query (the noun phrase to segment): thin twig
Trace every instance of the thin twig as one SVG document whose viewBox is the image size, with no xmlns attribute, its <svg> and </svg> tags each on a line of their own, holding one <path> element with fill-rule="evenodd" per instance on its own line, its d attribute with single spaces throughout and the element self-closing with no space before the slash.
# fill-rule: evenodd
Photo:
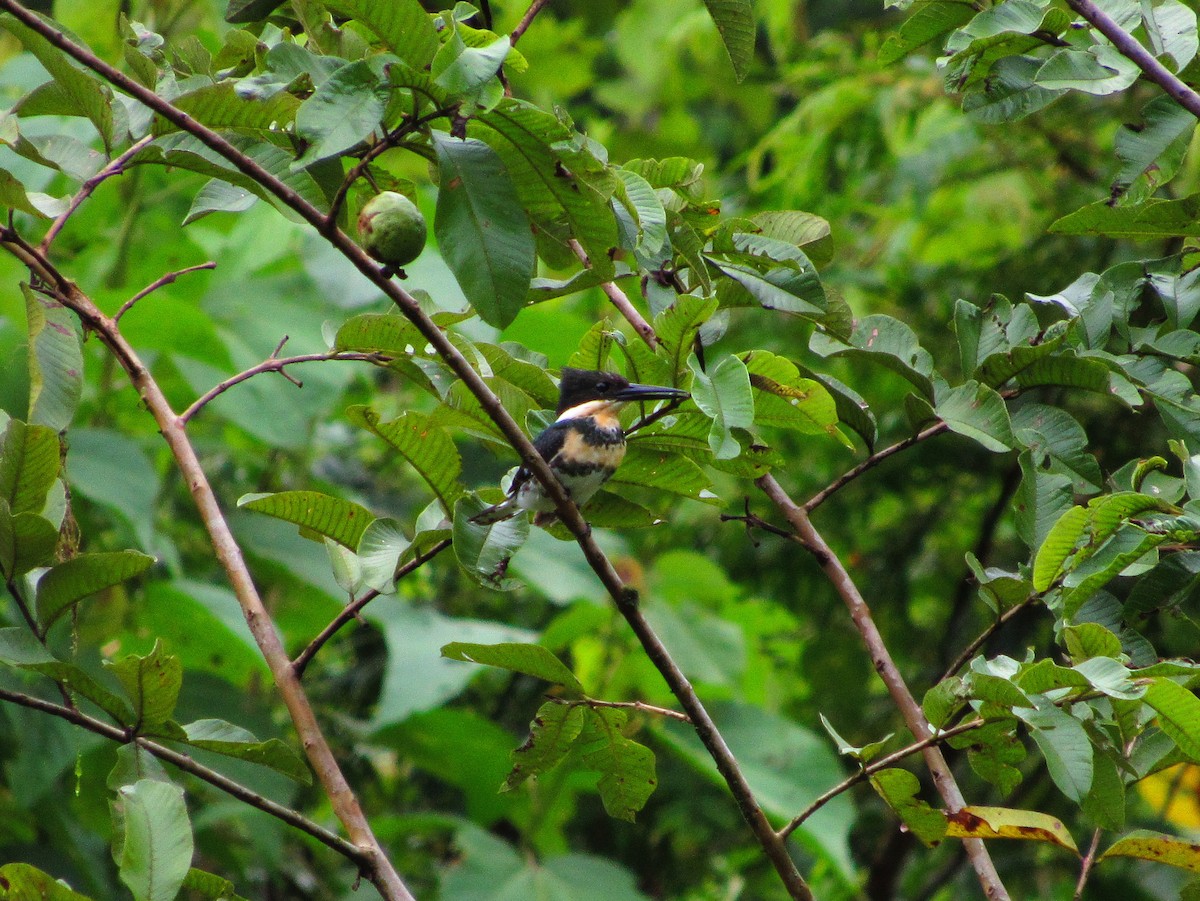
<svg viewBox="0 0 1200 901">
<path fill-rule="evenodd" d="M 549 0 L 534 0 L 531 4 L 517 25 L 510 34 L 510 41 L 512 45 L 516 44 L 520 38 L 530 26 L 536 16 L 544 6 L 548 4 Z"/>
<path fill-rule="evenodd" d="M 215 269 L 218 264 L 214 261 L 210 261 L 167 273 L 148 285 L 123 304 L 113 316 L 114 323 L 118 323 L 123 315 L 139 301 L 151 293 L 174 282 L 182 275 L 197 271 Z"/>
<path fill-rule="evenodd" d="M 948 428 L 945 422 L 939 422 L 916 434 L 872 454 L 862 462 L 846 472 L 810 498 L 802 505 L 805 512 L 810 513 L 830 496 L 863 474 L 895 454 L 927 439 L 946 432 Z"/>
<path fill-rule="evenodd" d="M 1102 830 L 1098 828 L 1093 832 L 1089 847 L 1082 860 L 1080 872 L 1073 896 L 1074 901 L 1082 899 L 1084 889 L 1096 860 L 1096 854 L 1101 836 Z"/>
<path fill-rule="evenodd" d="M 975 654 L 998 629 L 1035 601 L 1041 595 L 1032 595 L 1004 611 L 973 640 L 962 651 L 947 667 L 939 681 L 943 681 L 957 673 Z"/>
<path fill-rule="evenodd" d="M 873 619 L 869 606 L 840 560 L 813 525 L 807 509 L 791 499 L 770 473 L 756 480 L 756 484 L 781 511 L 795 532 L 796 540 L 811 552 L 845 604 L 875 667 L 915 739 L 920 741 L 933 734 L 933 730 L 895 663 Z M 965 806 L 965 801 L 952 772 L 938 748 L 931 745 L 922 750 L 927 768 L 948 810 L 954 812 Z M 987 897 L 995 901 L 1009 897 L 983 842 L 977 839 L 964 839 L 964 846 Z"/>
<path fill-rule="evenodd" d="M 653 349 L 659 345 L 655 331 L 635 307 L 621 288 L 612 281 L 605 281 L 600 286 L 612 304 L 633 327 L 646 343 Z M 590 258 L 578 240 L 571 238 L 566 242 L 587 269 L 592 269 L 592 264 Z"/>
<path fill-rule="evenodd" d="M 0 6 L 81 64 L 129 94 L 227 160 L 299 214 L 395 304 L 466 386 L 554 503 L 560 521 L 573 534 L 584 555 L 642 645 L 646 653 L 693 722 L 693 728 L 713 760 L 747 822 L 792 898 L 808 901 L 813 894 L 756 801 L 740 766 L 690 683 L 639 610 L 636 591 L 626 587 L 609 558 L 600 549 L 587 522 L 521 428 L 463 354 L 421 308 L 417 299 L 388 277 L 345 233 L 328 227 L 323 213 L 259 164 L 212 131 L 37 17 L 15 0 L 0 0 Z M 182 473 L 199 501 L 215 545 L 258 640 L 320 779 L 356 843 L 370 850 L 375 867 L 372 881 L 388 899 L 411 897 L 384 854 L 330 751 L 277 637 L 268 626 L 270 621 L 200 465 L 175 416 L 165 415 L 159 426 L 175 454 Z M 156 394 L 152 410 L 169 414 L 169 404 L 122 337 L 114 349 L 149 405 L 149 394 Z"/>
<path fill-rule="evenodd" d="M 288 357 L 278 357 L 273 355 L 260 363 L 221 382 L 203 394 L 179 415 L 180 422 L 185 425 L 202 409 L 210 402 L 236 385 L 257 375 L 268 372 L 279 372 L 300 388 L 302 383 L 291 377 L 284 371 L 285 367 L 298 363 L 336 361 L 359 361 L 377 363 L 384 363 L 390 358 L 385 355 L 369 352 L 336 351 L 332 352 L 299 355 Z"/>
<path fill-rule="evenodd" d="M 126 729 L 96 719 L 78 710 L 0 687 L 0 700 L 58 717 L 91 732 L 121 744 L 133 743 L 155 757 L 165 761 L 234 797 L 306 833 L 338 853 L 360 865 L 368 860 L 361 849 L 296 811 L 268 799 L 218 772 L 199 763 L 190 756 L 143 737 L 132 737 Z"/>
<path fill-rule="evenodd" d="M 624 432 L 627 437 L 673 413 L 686 397 L 683 399 L 674 399 L 670 400 L 661 407 L 653 412 L 642 417 L 630 426 L 631 427 Z"/>
<path fill-rule="evenodd" d="M 576 699 L 548 696 L 548 700 L 552 702 L 570 706 L 585 706 L 593 708 L 629 709 L 644 713 L 676 720 L 690 725 L 692 721 L 686 714 L 678 711 L 637 701 L 620 702 L 616 701 L 605 701 L 589 698 Z"/>
<path fill-rule="evenodd" d="M 981 718 L 975 718 L 920 740 L 872 762 L 821 795 L 779 831 L 781 837 L 786 838 L 818 810 L 834 798 L 866 779 L 871 775 L 937 743 L 984 726 L 986 722 Z"/>
<path fill-rule="evenodd" d="M 101 183 L 109 178 L 123 173 L 129 160 L 153 140 L 153 135 L 148 135 L 135 142 L 125 151 L 83 182 L 80 188 L 72 198 L 67 209 L 53 221 L 39 245 L 40 252 L 45 255 L 53 242 L 68 220 Z"/>
<path fill-rule="evenodd" d="M 350 603 L 316 636 L 292 662 L 292 667 L 298 679 L 302 677 L 306 668 L 318 651 L 346 624 L 357 617 L 363 608 L 373 600 L 381 595 L 380 591 L 372 589 Z M 393 581 L 398 581 L 432 559 L 452 544 L 451 539 L 444 539 L 395 570 Z"/>
<path fill-rule="evenodd" d="M 1178 104 L 1200 119 L 1200 95 L 1164 66 L 1138 41 L 1121 27 L 1092 0 L 1067 0 L 1069 6 L 1107 38 L 1120 53 L 1138 66 L 1147 77 L 1165 90 Z"/>
</svg>

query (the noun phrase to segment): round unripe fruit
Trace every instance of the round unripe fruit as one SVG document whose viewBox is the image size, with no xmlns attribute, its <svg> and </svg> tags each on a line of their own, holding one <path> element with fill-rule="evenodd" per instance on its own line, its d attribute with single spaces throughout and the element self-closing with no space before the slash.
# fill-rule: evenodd
<svg viewBox="0 0 1200 901">
<path fill-rule="evenodd" d="M 380 262 L 396 267 L 401 267 L 415 260 L 423 250 L 427 237 L 427 226 L 425 218 L 413 202 L 403 195 L 395 192 L 385 191 L 374 197 L 363 206 L 358 218 L 358 228 L 362 245 L 369 255 Z"/>
</svg>

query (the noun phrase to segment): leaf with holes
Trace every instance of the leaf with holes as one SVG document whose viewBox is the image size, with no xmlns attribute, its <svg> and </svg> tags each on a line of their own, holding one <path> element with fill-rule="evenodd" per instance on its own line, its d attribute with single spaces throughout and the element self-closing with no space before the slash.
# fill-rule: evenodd
<svg viewBox="0 0 1200 901">
<path fill-rule="evenodd" d="M 135 719 L 134 727 L 139 734 L 154 734 L 157 729 L 169 721 L 174 711 L 182 684 L 182 666 L 178 657 L 166 654 L 158 639 L 149 655 L 131 654 L 116 662 L 105 661 L 107 666 L 121 684 L 132 703 Z"/>
<path fill-rule="evenodd" d="M 580 705 L 547 702 L 541 706 L 530 725 L 530 733 L 525 743 L 512 752 L 513 765 L 500 790 L 509 791 L 517 787 L 530 777 L 537 777 L 554 768 L 571 750 L 582 731 L 586 716 L 586 708 Z"/>
<path fill-rule="evenodd" d="M 606 708 L 589 708 L 584 729 L 578 740 L 583 767 L 601 772 L 601 777 L 597 786 L 606 812 L 612 817 L 633 822 L 637 812 L 642 809 L 657 785 L 657 780 L 654 754 L 650 749 L 625 737 L 622 732 L 627 720 L 625 710 Z"/>
</svg>

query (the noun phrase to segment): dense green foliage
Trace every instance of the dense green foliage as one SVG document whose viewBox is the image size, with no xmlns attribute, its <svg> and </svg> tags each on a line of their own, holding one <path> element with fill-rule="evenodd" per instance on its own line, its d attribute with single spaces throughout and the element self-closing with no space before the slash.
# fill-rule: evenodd
<svg viewBox="0 0 1200 901">
<path fill-rule="evenodd" d="M 917 748 L 834 797 L 790 831 L 786 847 L 817 898 L 982 897 L 980 865 L 960 839 L 981 837 L 1011 897 L 1191 898 L 1200 738 L 1195 602 L 1200 594 L 1200 293 L 1195 116 L 1078 13 L 1092 4 L 1043 1 L 806 4 L 797 0 L 554 0 L 527 22 L 525 3 L 420 4 L 415 0 L 58 0 L 46 13 L 93 57 L 68 54 L 2 1 L 0 244 L 0 556 L 0 898 L 372 898 L 376 871 L 332 835 L 354 830 L 306 729 L 326 740 L 391 863 L 416 898 L 681 899 L 788 898 L 768 841 L 748 828 L 687 700 L 580 535 L 567 524 L 472 523 L 520 456 L 488 394 L 531 436 L 552 419 L 559 367 L 609 368 L 693 395 L 677 409 L 626 410 L 630 449 L 617 475 L 583 510 L 598 544 L 718 726 L 760 808 L 778 829 L 849 775 L 935 730 L 969 809 L 945 801 Z M 429 245 L 391 287 L 347 243 L 363 205 L 381 190 L 410 196 L 430 223 Z M 1187 84 L 1200 74 L 1195 10 L 1179 0 L 1106 0 L 1097 7 Z M 280 678 L 263 632 L 278 634 L 304 688 Z M 351 601 L 356 612 L 323 646 L 311 644 Z M 242 554 L 270 619 L 252 613 Z M 624 318 L 607 295 L 624 292 L 638 313 Z M 191 119 L 134 98 L 149 90 Z M 296 712 L 306 693 L 317 722 Z"/>
</svg>

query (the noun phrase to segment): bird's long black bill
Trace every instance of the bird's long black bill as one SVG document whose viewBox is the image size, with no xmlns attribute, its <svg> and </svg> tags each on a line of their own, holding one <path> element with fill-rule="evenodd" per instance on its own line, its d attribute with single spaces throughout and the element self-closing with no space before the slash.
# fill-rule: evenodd
<svg viewBox="0 0 1200 901">
<path fill-rule="evenodd" d="M 615 393 L 614 399 L 622 401 L 667 400 L 682 401 L 690 397 L 689 392 L 680 389 L 649 385 L 635 384 L 630 384 Z"/>
</svg>

